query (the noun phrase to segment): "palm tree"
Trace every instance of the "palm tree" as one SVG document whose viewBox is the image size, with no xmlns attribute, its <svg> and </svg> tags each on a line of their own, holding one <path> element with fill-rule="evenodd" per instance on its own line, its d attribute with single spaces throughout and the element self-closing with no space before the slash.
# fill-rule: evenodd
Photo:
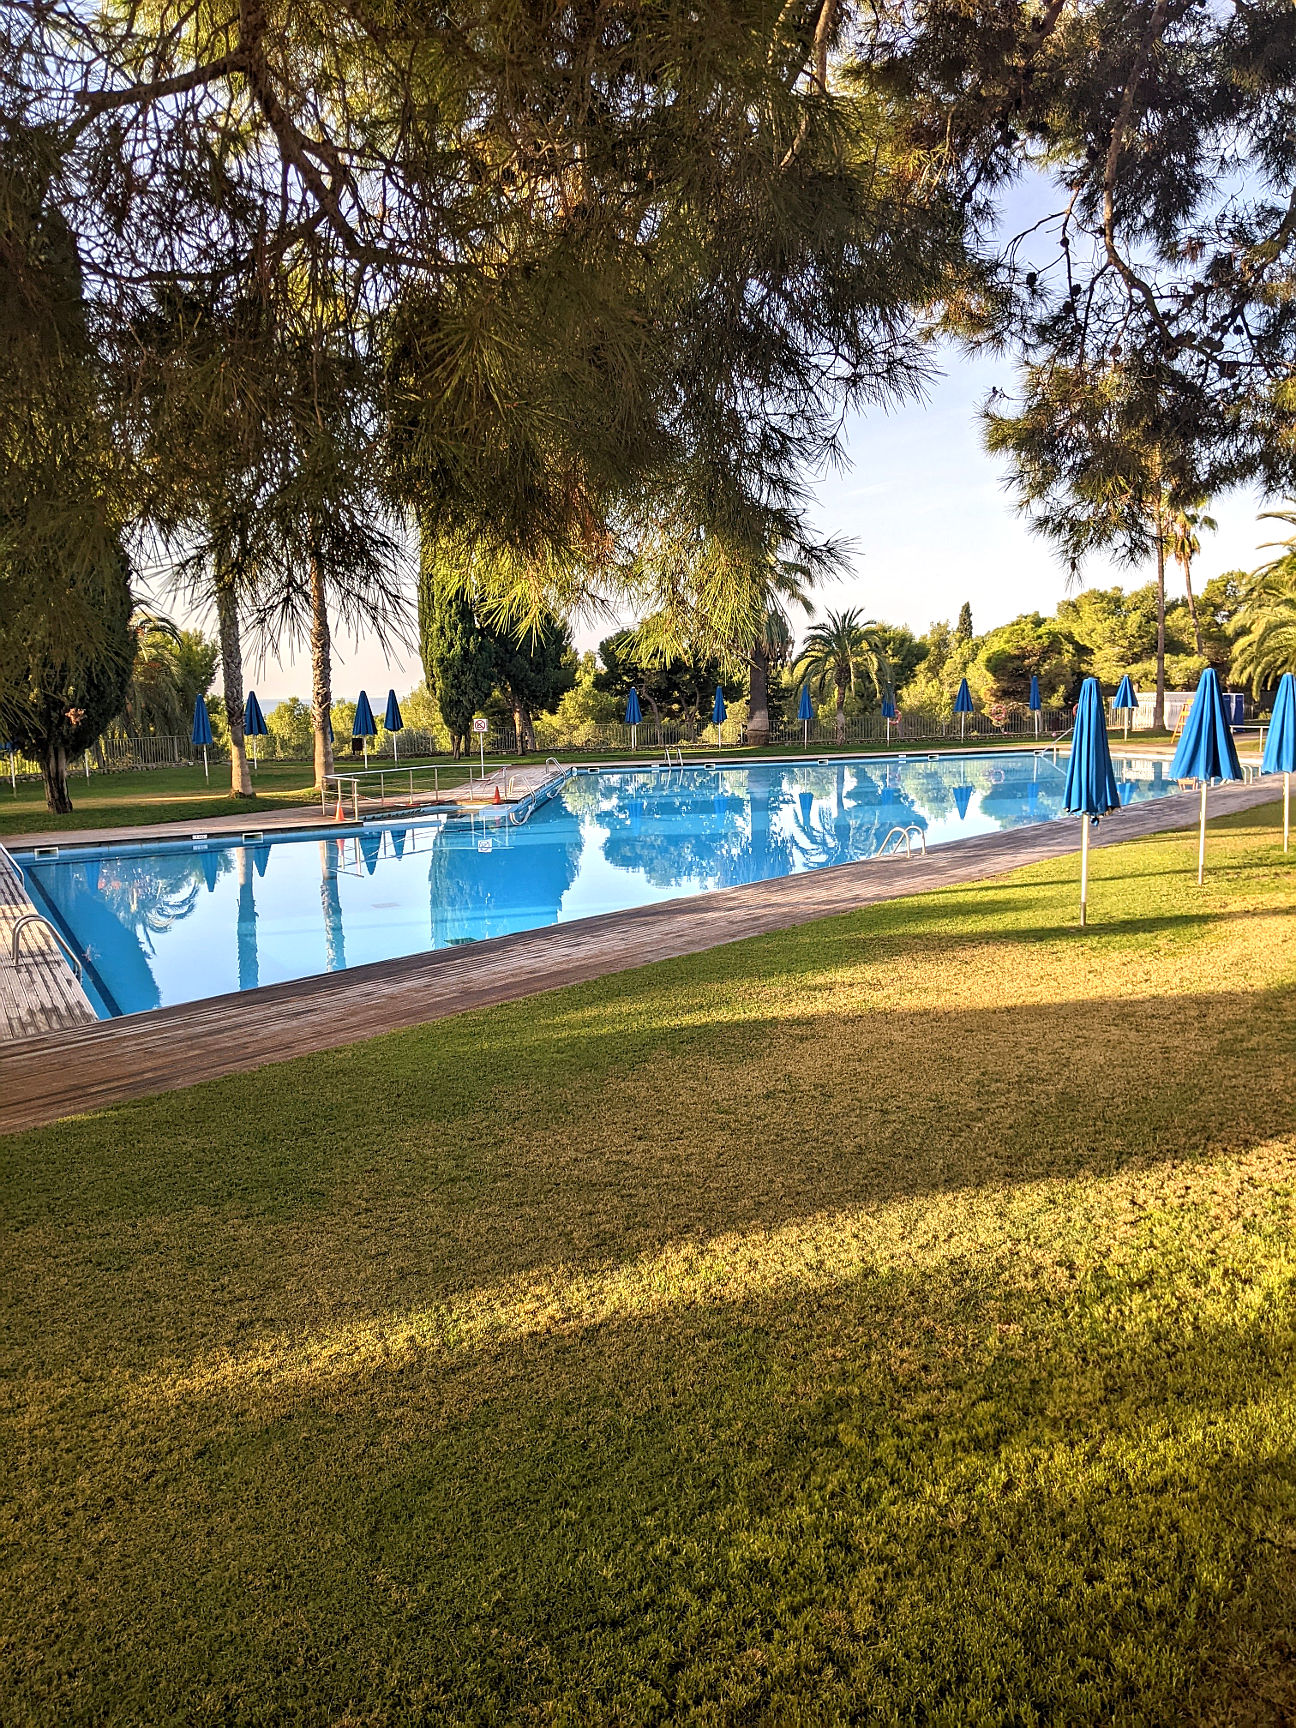
<svg viewBox="0 0 1296 1728">
<path fill-rule="evenodd" d="M 1267 543 L 1267 547 L 1282 548 L 1280 555 L 1248 577 L 1231 627 L 1236 639 L 1232 665 L 1234 677 L 1250 683 L 1255 694 L 1277 682 L 1284 672 L 1296 671 L 1296 534 L 1284 541 Z M 1296 509 L 1265 513 L 1262 519 L 1280 520 L 1296 528 Z"/>
<path fill-rule="evenodd" d="M 1166 538 L 1171 555 L 1183 571 L 1197 654 L 1205 659 L 1205 651 L 1191 579 L 1191 561 L 1200 551 L 1199 531 L 1217 531 L 1217 521 L 1204 511 L 1203 501 L 1193 508 L 1177 505 L 1171 508 L 1166 525 Z"/>
<path fill-rule="evenodd" d="M 836 694 L 836 735 L 838 744 L 845 742 L 845 703 L 848 690 L 854 692 L 861 677 L 866 678 L 879 698 L 890 692 L 893 678 L 882 629 L 875 620 L 863 620 L 859 608 L 841 613 L 828 612 L 823 622 L 812 627 L 806 636 L 796 668 L 797 675 L 811 683 L 821 697 L 831 684 Z"/>
</svg>

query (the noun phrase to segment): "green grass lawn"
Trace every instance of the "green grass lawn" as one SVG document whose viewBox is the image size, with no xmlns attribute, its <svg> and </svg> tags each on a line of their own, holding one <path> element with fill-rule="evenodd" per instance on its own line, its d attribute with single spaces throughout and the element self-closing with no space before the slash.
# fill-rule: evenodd
<svg viewBox="0 0 1296 1728">
<path fill-rule="evenodd" d="M 1296 1250 L 1296 896 L 1270 808 L 1212 824 L 1207 888 L 1194 886 L 1195 836 L 1182 834 L 1094 853 L 1090 932 L 1075 930 L 1075 859 L 878 908 L 4 1140 L 5 1630 L 0 1637 L 0 1717 L 7 1723 L 365 1724 L 1291 1723 L 1296 1712 Z"/>
<path fill-rule="evenodd" d="M 88 781 L 74 774 L 69 783 L 74 809 L 70 815 L 52 815 L 47 808 L 40 781 L 20 781 L 15 792 L 7 780 L 0 781 L 0 838 L 18 833 L 67 831 L 118 826 L 138 826 L 167 821 L 197 820 L 239 812 L 254 818 L 257 812 L 302 806 L 318 809 L 311 764 L 300 762 L 271 762 L 260 765 L 254 777 L 255 795 L 249 799 L 234 799 L 229 792 L 229 765 L 212 765 L 210 782 L 205 780 L 201 766 L 92 775 Z M 439 762 L 440 784 L 455 785 L 467 775 L 461 765 Z M 339 759 L 338 772 L 351 773 L 350 758 Z"/>
</svg>

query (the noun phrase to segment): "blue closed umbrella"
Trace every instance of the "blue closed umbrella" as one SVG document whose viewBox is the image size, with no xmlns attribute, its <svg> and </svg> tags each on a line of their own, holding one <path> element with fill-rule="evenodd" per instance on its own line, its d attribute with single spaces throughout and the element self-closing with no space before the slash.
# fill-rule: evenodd
<svg viewBox="0 0 1296 1728">
<path fill-rule="evenodd" d="M 625 723 L 631 727 L 632 733 L 631 751 L 637 749 L 637 727 L 642 721 L 642 713 L 636 688 L 632 686 L 629 692 L 625 712 Z"/>
<path fill-rule="evenodd" d="M 1040 727 L 1040 715 L 1042 706 L 1039 680 L 1037 674 L 1032 674 L 1030 680 L 1028 709 L 1035 715 L 1035 734 L 1038 739 Z"/>
<path fill-rule="evenodd" d="M 253 768 L 255 769 L 257 759 L 255 741 L 257 737 L 268 735 L 268 728 L 254 690 L 250 691 L 245 702 L 244 715 L 244 735 L 253 739 Z"/>
<path fill-rule="evenodd" d="M 394 688 L 389 691 L 383 722 L 383 725 L 391 735 L 392 739 L 393 761 L 397 759 L 396 734 L 405 727 Z"/>
<path fill-rule="evenodd" d="M 370 704 L 366 692 L 361 689 L 353 722 L 352 738 L 358 737 L 363 740 L 363 753 L 365 766 L 367 769 L 367 741 L 370 736 L 376 736 L 377 729 Z"/>
<path fill-rule="evenodd" d="M 1087 917 L 1087 875 L 1090 825 L 1110 811 L 1120 808 L 1120 799 L 1109 748 L 1100 687 L 1097 678 L 1084 679 L 1080 692 L 1064 791 L 1063 809 L 1082 818 L 1080 925 L 1085 926 Z"/>
<path fill-rule="evenodd" d="M 810 721 L 815 718 L 815 712 L 809 694 L 808 685 L 802 684 L 797 713 L 797 718 L 803 723 L 804 737 L 803 741 L 804 747 L 808 748 L 808 728 Z"/>
<path fill-rule="evenodd" d="M 960 682 L 955 698 L 953 711 L 960 716 L 960 738 L 963 739 L 965 735 L 966 715 L 973 712 L 973 704 L 967 681 L 965 677 Z"/>
<path fill-rule="evenodd" d="M 1201 782 L 1198 885 L 1204 877 L 1204 856 L 1208 785 L 1211 780 L 1240 780 L 1242 775 L 1216 672 L 1211 666 L 1203 670 L 1174 755 L 1170 772 L 1173 779 L 1195 779 Z"/>
<path fill-rule="evenodd" d="M 1124 736 L 1128 739 L 1129 727 L 1129 714 L 1140 706 L 1130 677 L 1127 673 L 1122 678 L 1112 703 L 1113 711 L 1125 711 Z"/>
<path fill-rule="evenodd" d="M 881 705 L 881 713 L 886 725 L 887 742 L 890 743 L 890 731 L 891 723 L 898 718 L 898 711 L 893 696 L 889 693 L 883 697 Z"/>
<path fill-rule="evenodd" d="M 195 703 L 191 735 L 191 742 L 194 747 L 201 747 L 203 751 L 205 778 L 209 781 L 208 747 L 215 744 L 205 699 L 200 693 L 196 698 Z"/>
<path fill-rule="evenodd" d="M 717 684 L 713 706 L 712 720 L 717 729 L 717 743 L 721 743 L 722 735 L 721 728 L 727 716 L 727 711 L 721 686 Z"/>
<path fill-rule="evenodd" d="M 1292 772 L 1296 770 L 1296 675 L 1287 671 L 1280 680 L 1261 764 L 1262 773 L 1284 773 L 1283 850 L 1289 851 L 1290 827 L 1290 785 Z"/>
</svg>

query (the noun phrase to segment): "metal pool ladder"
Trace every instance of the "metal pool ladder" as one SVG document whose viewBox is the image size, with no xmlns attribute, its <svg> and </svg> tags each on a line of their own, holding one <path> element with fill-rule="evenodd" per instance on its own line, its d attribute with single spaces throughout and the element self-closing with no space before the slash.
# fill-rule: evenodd
<svg viewBox="0 0 1296 1728">
<path fill-rule="evenodd" d="M 21 915 L 14 923 L 11 929 L 11 959 L 16 965 L 20 956 L 20 935 L 24 928 L 30 925 L 42 926 L 50 932 L 69 960 L 79 982 L 83 977 L 82 962 L 68 941 L 54 924 L 40 913 L 33 911 Z"/>
<path fill-rule="evenodd" d="M 925 857 L 927 853 L 925 833 L 915 824 L 905 826 L 897 825 L 890 829 L 875 853 L 874 857 L 899 856 L 902 845 L 905 858 L 912 856 L 914 838 L 917 838 L 921 855 Z"/>
</svg>

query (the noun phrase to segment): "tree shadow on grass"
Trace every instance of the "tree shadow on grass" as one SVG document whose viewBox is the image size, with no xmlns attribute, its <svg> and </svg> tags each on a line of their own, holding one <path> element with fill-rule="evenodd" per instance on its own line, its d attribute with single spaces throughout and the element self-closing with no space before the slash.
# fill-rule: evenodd
<svg viewBox="0 0 1296 1728">
<path fill-rule="evenodd" d="M 1190 1221 L 1136 1225 L 1141 1255 L 1107 1254 L 1095 1238 L 1075 1242 L 1074 1259 L 1011 1248 L 826 1276 L 811 1269 L 763 1291 L 717 1292 L 514 1342 L 443 1351 L 409 1348 L 274 1384 L 208 1385 L 171 1400 L 100 1403 L 91 1388 L 72 1389 L 22 1466 L 38 1483 L 6 1654 L 15 1720 L 419 1722 L 1286 1722 L 1296 1705 L 1291 1396 L 1292 1309 L 1279 1303 L 1281 1263 L 1259 1247 L 1278 1215 L 1257 1203 L 1254 1229 L 1203 1246 Z"/>
</svg>

